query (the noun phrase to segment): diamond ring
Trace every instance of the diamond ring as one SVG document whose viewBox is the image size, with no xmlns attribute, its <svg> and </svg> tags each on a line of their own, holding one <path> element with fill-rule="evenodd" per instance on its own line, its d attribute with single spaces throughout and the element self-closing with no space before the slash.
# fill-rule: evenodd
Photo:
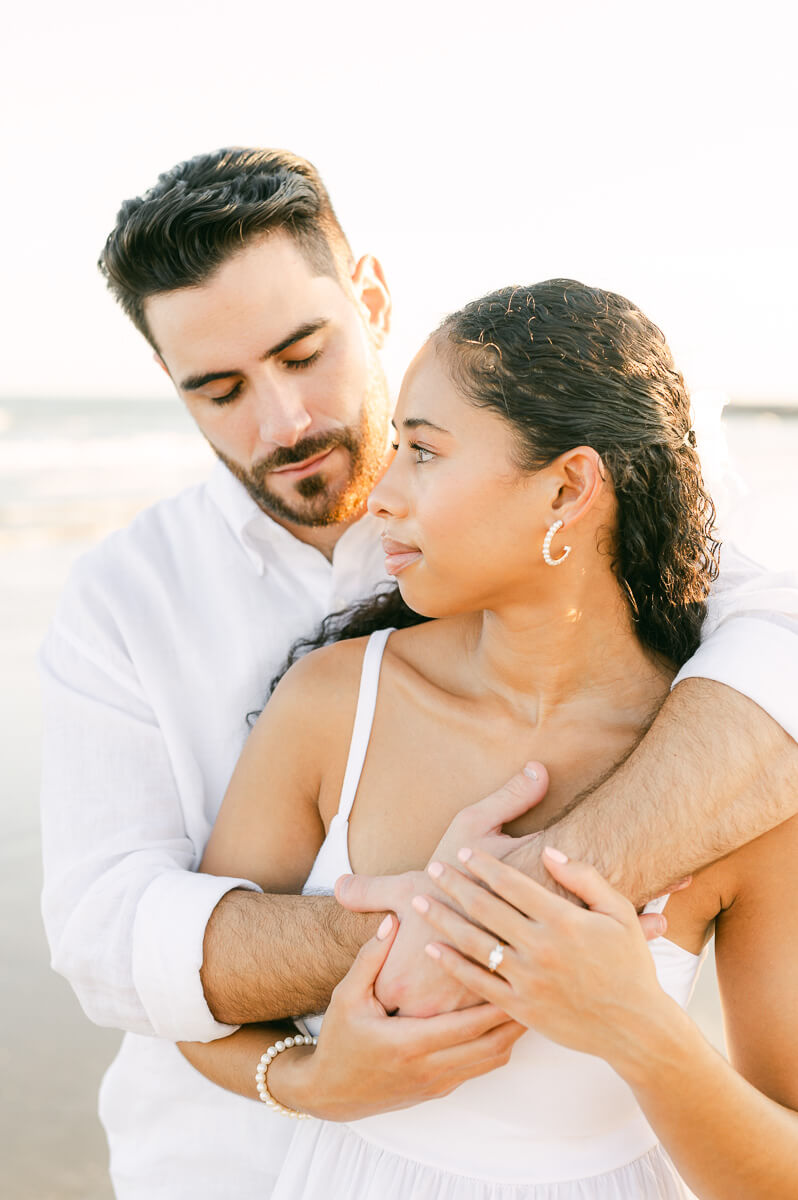
<svg viewBox="0 0 798 1200">
<path fill-rule="evenodd" d="M 494 973 L 499 968 L 503 960 L 505 947 L 501 942 L 497 942 L 489 955 L 488 966 L 489 972 Z"/>
</svg>

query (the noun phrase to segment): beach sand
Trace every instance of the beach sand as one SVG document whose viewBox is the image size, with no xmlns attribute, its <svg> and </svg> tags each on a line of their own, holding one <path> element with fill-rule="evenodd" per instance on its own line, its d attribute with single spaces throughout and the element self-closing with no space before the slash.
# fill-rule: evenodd
<svg viewBox="0 0 798 1200">
<path fill-rule="evenodd" d="M 11 1200 L 111 1200 L 105 1140 L 95 1113 L 98 1083 L 120 1040 L 118 1032 L 100 1029 L 88 1023 L 67 983 L 49 970 L 49 956 L 39 914 L 41 875 L 38 818 L 39 750 L 40 724 L 38 686 L 32 663 L 70 564 L 83 547 L 79 541 L 62 544 L 43 544 L 0 550 L 0 572 L 4 581 L 0 601 L 0 650 L 4 685 L 0 694 L 0 743 L 3 769 L 0 892 L 0 936 L 5 980 L 0 1001 L 2 1035 L 0 1133 L 4 1193 Z"/>
<path fill-rule="evenodd" d="M 131 510 L 146 501 L 143 495 L 114 509 L 97 505 L 103 516 L 90 528 L 85 525 L 0 540 L 0 659 L 4 686 L 0 694 L 0 743 L 3 783 L 1 802 L 0 941 L 5 980 L 0 1001 L 3 1034 L 0 1055 L 0 1152 L 4 1194 L 11 1200 L 112 1200 L 106 1174 L 107 1152 L 95 1111 L 98 1083 L 118 1044 L 120 1034 L 96 1028 L 85 1019 L 68 985 L 49 970 L 47 950 L 39 916 L 38 751 L 40 716 L 34 657 L 72 560 L 105 529 L 122 523 Z M 785 538 L 792 538 L 786 564 L 795 566 L 798 555 L 790 529 L 797 494 L 791 468 L 798 445 L 798 422 L 778 421 L 778 426 L 757 417 L 756 430 L 731 427 L 730 441 L 739 440 L 746 475 L 758 493 L 744 526 L 755 548 L 772 561 L 785 562 Z M 723 1042 L 711 963 L 706 965 L 691 1010 L 716 1046 Z M 784 457 L 783 469 L 771 473 L 773 454 Z M 774 503 L 773 474 L 783 492 Z M 185 483 L 198 471 L 196 464 L 187 469 Z"/>
</svg>

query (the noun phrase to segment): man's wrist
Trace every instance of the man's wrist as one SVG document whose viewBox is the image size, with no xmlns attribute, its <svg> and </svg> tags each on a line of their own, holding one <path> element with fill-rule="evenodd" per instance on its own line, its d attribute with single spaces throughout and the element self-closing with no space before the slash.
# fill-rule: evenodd
<svg viewBox="0 0 798 1200">
<path fill-rule="evenodd" d="M 552 892 L 577 903 L 574 896 L 559 886 L 543 865 L 542 852 L 546 845 L 550 845 L 559 849 L 565 840 L 557 838 L 557 826 L 551 826 L 520 846 L 513 847 L 502 860 Z M 577 857 L 569 851 L 565 851 L 569 857 Z"/>
<path fill-rule="evenodd" d="M 579 835 L 579 818 L 575 810 L 569 813 L 521 845 L 513 847 L 503 860 L 554 893 L 575 902 L 573 895 L 559 886 L 546 869 L 541 858 L 544 847 L 550 846 L 563 852 L 572 860 L 582 861 L 592 866 L 618 891 L 639 908 L 653 898 L 654 894 L 645 884 L 632 863 L 617 864 L 608 862 L 594 846 L 586 844 L 584 838 Z M 589 796 L 583 803 L 590 803 Z"/>
<path fill-rule="evenodd" d="M 360 948 L 376 931 L 384 914 L 350 912 L 339 905 L 332 896 L 299 896 L 232 890 L 222 897 L 210 917 L 205 932 L 200 978 L 209 1009 L 217 1020 L 232 1025 L 287 1020 L 297 1013 L 322 1011 L 328 1003 L 333 989 L 346 974 Z"/>
</svg>

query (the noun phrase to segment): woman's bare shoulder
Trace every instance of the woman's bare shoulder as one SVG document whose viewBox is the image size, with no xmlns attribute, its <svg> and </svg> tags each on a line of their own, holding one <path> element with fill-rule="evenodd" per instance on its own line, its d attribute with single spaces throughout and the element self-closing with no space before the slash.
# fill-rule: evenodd
<svg viewBox="0 0 798 1200">
<path fill-rule="evenodd" d="M 338 642 L 313 650 L 293 664 L 277 685 L 261 718 L 274 726 L 275 721 L 293 723 L 300 717 L 305 730 L 312 729 L 315 737 L 322 737 L 328 746 L 349 742 L 357 704 L 365 650 L 369 639 L 365 636 Z M 394 631 L 386 646 L 382 672 L 391 689 L 402 680 L 451 692 L 451 677 L 462 656 L 455 652 L 462 644 L 462 632 L 455 619 L 434 621 Z"/>
<path fill-rule="evenodd" d="M 346 685 L 359 678 L 368 637 L 359 637 L 338 642 L 315 649 L 294 662 L 279 682 L 274 693 L 311 689 L 325 690 L 340 684 Z"/>
<path fill-rule="evenodd" d="M 351 728 L 357 701 L 360 677 L 367 638 L 357 638 L 318 648 L 297 660 L 280 679 L 258 721 L 274 726 L 276 722 L 300 722 L 302 728 L 315 739 L 335 737 L 340 728 L 344 730 Z"/>
</svg>

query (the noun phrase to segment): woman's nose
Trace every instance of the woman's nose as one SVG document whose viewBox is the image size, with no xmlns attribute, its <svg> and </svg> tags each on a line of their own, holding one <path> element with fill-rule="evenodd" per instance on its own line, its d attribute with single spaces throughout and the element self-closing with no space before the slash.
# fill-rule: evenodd
<svg viewBox="0 0 798 1200">
<path fill-rule="evenodd" d="M 382 518 L 407 516 L 407 500 L 401 481 L 401 469 L 398 465 L 398 461 L 395 457 L 392 463 L 373 489 L 368 500 L 368 510 L 372 515 Z"/>
</svg>

